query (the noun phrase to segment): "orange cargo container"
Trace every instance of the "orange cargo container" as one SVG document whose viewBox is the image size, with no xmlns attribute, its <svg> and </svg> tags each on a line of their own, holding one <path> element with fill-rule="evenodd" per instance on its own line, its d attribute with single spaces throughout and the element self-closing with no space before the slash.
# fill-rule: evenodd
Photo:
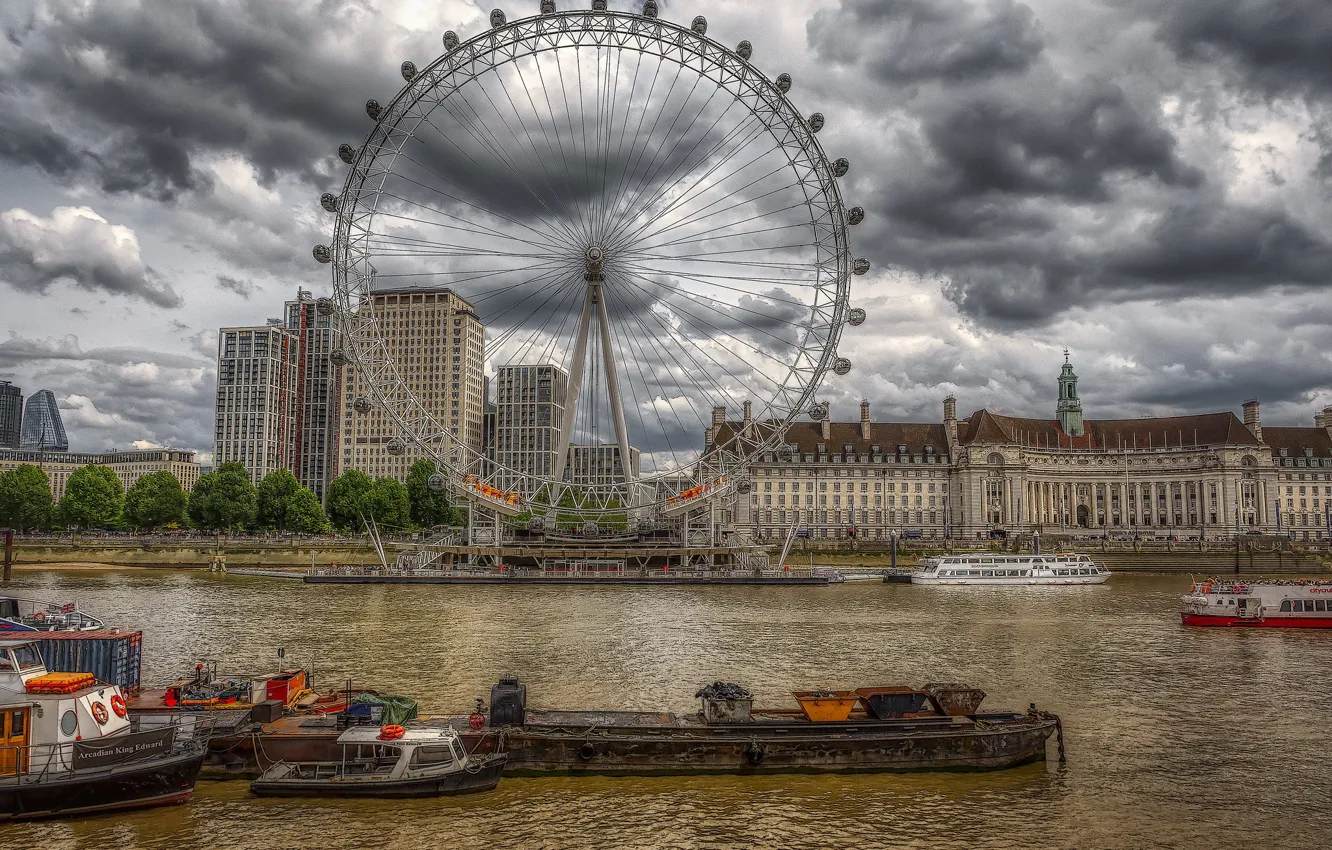
<svg viewBox="0 0 1332 850">
<path fill-rule="evenodd" d="M 817 722 L 841 722 L 846 721 L 859 700 L 859 695 L 852 691 L 815 691 L 811 692 L 794 692 L 793 695 L 810 721 Z"/>
</svg>

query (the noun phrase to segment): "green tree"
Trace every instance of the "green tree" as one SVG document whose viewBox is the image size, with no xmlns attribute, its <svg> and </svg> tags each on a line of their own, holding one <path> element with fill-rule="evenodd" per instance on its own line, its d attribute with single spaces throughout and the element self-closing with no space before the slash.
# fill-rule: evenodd
<svg viewBox="0 0 1332 850">
<path fill-rule="evenodd" d="M 285 521 L 287 530 L 299 533 L 316 534 L 329 533 L 330 524 L 316 495 L 307 488 L 301 487 L 289 498 L 285 511 Z"/>
<path fill-rule="evenodd" d="M 73 472 L 67 482 L 64 496 L 61 500 L 58 508 L 60 519 L 65 525 L 80 528 L 112 528 L 120 523 L 124 506 L 125 494 L 120 479 L 108 466 L 90 464 Z"/>
<path fill-rule="evenodd" d="M 327 502 L 328 517 L 336 528 L 346 530 L 361 531 L 363 527 L 361 517 L 364 510 L 363 504 L 374 485 L 374 481 L 367 475 L 357 470 L 348 470 L 331 483 L 329 488 Z"/>
<path fill-rule="evenodd" d="M 48 527 L 53 515 L 53 503 L 48 475 L 38 467 L 26 464 L 0 473 L 0 525 L 22 530 Z"/>
<path fill-rule="evenodd" d="M 298 491 L 302 489 L 296 478 L 289 470 L 280 469 L 270 473 L 261 480 L 257 488 L 256 499 L 256 522 L 259 527 L 283 531 L 288 530 L 286 515 L 289 503 Z"/>
<path fill-rule="evenodd" d="M 415 462 L 409 472 L 406 485 L 410 503 L 410 515 L 412 522 L 416 525 L 426 528 L 453 523 L 454 516 L 446 491 L 434 491 L 430 489 L 428 483 L 430 476 L 437 473 L 436 465 L 431 461 L 422 459 Z"/>
<path fill-rule="evenodd" d="M 202 475 L 191 492 L 189 499 L 189 516 L 198 527 L 215 530 L 229 530 L 242 529 L 253 525 L 256 517 L 257 507 L 257 494 L 248 472 L 241 463 L 224 463 L 213 472 Z"/>
<path fill-rule="evenodd" d="M 410 528 L 412 524 L 408 491 L 402 483 L 392 478 L 382 477 L 375 480 L 365 502 L 366 514 L 372 517 L 381 530 L 393 530 Z"/>
<path fill-rule="evenodd" d="M 136 529 L 154 529 L 173 524 L 179 524 L 185 520 L 188 498 L 177 478 L 169 471 L 162 470 L 149 473 L 139 478 L 126 494 L 124 512 L 126 523 Z"/>
</svg>

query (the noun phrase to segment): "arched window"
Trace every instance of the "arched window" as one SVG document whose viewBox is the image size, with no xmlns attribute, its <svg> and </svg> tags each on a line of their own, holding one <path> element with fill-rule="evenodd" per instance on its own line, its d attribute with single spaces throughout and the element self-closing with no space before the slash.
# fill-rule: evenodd
<svg viewBox="0 0 1332 850">
<path fill-rule="evenodd" d="M 987 464 L 991 466 L 1003 466 L 1003 457 L 999 452 L 994 452 L 989 455 L 987 459 Z"/>
</svg>

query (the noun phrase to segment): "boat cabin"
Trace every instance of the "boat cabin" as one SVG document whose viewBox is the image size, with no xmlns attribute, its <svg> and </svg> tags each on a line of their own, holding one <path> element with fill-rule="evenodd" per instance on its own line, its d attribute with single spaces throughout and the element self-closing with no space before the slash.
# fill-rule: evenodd
<svg viewBox="0 0 1332 850">
<path fill-rule="evenodd" d="M 407 781 L 432 777 L 466 768 L 469 764 L 467 754 L 457 733 L 450 728 L 406 728 L 400 737 L 385 741 L 380 726 L 358 726 L 345 730 L 336 741 L 343 749 L 341 762 L 313 763 L 292 763 L 287 778 L 305 780 L 339 779 L 344 782 L 358 782 Z"/>
</svg>

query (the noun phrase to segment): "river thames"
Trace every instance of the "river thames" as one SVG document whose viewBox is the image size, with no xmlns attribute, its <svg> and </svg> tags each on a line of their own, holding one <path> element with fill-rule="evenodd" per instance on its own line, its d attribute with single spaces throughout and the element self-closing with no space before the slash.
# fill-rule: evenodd
<svg viewBox="0 0 1332 850">
<path fill-rule="evenodd" d="M 65 848 L 733 848 L 876 847 L 985 848 L 1324 847 L 1332 830 L 1332 722 L 1332 633 L 1183 628 L 1176 612 L 1188 578 L 1117 575 L 1105 586 L 1072 588 L 951 588 L 855 583 L 820 588 L 323 586 L 189 571 L 18 571 L 9 593 L 27 598 L 74 601 L 111 624 L 144 631 L 144 682 L 159 685 L 186 674 L 197 660 L 216 659 L 224 672 L 272 669 L 283 646 L 287 663 L 313 667 L 317 686 L 345 681 L 417 698 L 426 712 L 466 712 L 501 673 L 512 672 L 528 683 L 529 704 L 537 707 L 695 710 L 694 690 L 718 678 L 746 684 L 762 706 L 794 707 L 791 690 L 961 680 L 987 690 L 986 706 L 1025 708 L 1029 701 L 1063 716 L 1069 762 L 1049 762 L 997 773 L 821 776 L 618 778 L 507 778 L 493 794 L 427 801 L 260 800 L 241 782 L 200 782 L 193 801 L 182 806 L 82 819 L 0 826 L 0 848 Z"/>
</svg>

